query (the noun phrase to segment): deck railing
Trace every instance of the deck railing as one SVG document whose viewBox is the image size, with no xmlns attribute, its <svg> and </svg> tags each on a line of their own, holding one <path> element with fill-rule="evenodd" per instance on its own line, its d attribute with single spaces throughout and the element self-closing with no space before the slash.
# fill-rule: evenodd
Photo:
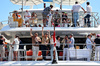
<svg viewBox="0 0 100 66">
<path fill-rule="evenodd" d="M 76 18 L 71 15 L 73 15 L 72 12 L 68 12 L 64 11 L 66 12 L 68 17 L 68 21 L 63 22 L 62 19 L 62 15 L 61 17 L 62 13 L 61 15 L 62 12 L 58 12 L 60 15 L 60 21 L 54 24 L 58 24 L 59 25 L 55 27 L 74 27 L 74 18 Z M 27 26 L 25 25 L 30 25 L 26 27 L 38 27 L 44 26 L 43 25 L 43 20 L 42 13 L 39 13 L 35 12 L 37 13 L 33 12 L 37 15 L 36 19 L 37 17 L 36 23 L 33 23 L 32 20 L 29 19 L 27 24 L 27 21 L 26 23 L 24 19 L 23 18 L 23 22 L 20 27 L 25 27 Z M 99 23 L 98 21 L 99 19 L 98 13 L 96 12 L 91 12 L 90 22 L 90 26 L 93 27 L 98 27 Z M 89 22 L 88 24 L 86 20 L 86 23 L 85 25 L 84 18 L 85 17 L 87 13 L 81 12 L 79 12 L 79 19 L 77 21 L 77 27 L 88 27 Z M 10 15 L 8 18 L 8 23 L 11 28 L 16 27 L 18 27 L 19 23 L 20 22 L 16 21 L 14 23 L 13 19 L 12 14 L 11 12 Z M 51 23 L 49 27 L 52 27 L 53 26 L 55 21 L 54 22 L 54 17 L 51 19 L 50 20 L 54 23 Z M 44 23 L 44 24 L 48 24 L 46 23 Z M 21 14 L 20 12 L 19 14 Z M 85 19 L 87 20 L 89 19 Z M 55 14 L 55 13 L 54 12 L 54 14 Z M 21 18 L 21 17 L 20 16 L 20 18 Z M 47 17 L 46 16 L 46 18 L 47 18 Z"/>
<path fill-rule="evenodd" d="M 90 45 L 94 48 L 90 49 L 87 49 L 86 44 L 76 43 L 75 45 L 74 43 L 74 48 L 71 48 L 68 46 L 72 44 L 66 44 L 68 47 L 67 48 L 62 45 L 66 45 L 64 44 L 60 44 L 60 49 L 57 49 L 57 46 L 56 49 L 58 56 L 58 60 L 63 61 L 66 59 L 68 61 L 74 61 L 72 60 L 77 61 L 100 61 L 100 44 L 94 44 Z M 17 50 L 18 54 L 17 60 L 14 61 L 25 61 L 29 60 L 34 61 L 33 53 L 36 51 L 34 50 L 35 51 L 31 50 L 28 49 L 33 49 L 32 46 L 32 44 L 18 44 L 19 45 L 18 46 L 21 48 Z M 16 45 L 17 48 L 17 45 L 17 44 L 14 45 L 10 44 L 6 44 L 6 45 L 0 45 L 1 46 L 3 47 L 3 52 L 1 52 L 2 54 L 1 53 L 2 56 L 0 58 L 3 58 L 4 61 L 13 61 L 14 60 L 14 56 L 13 53 L 14 55 L 14 50 L 13 46 L 15 46 Z M 38 54 L 37 61 L 40 60 L 44 59 L 43 58 L 43 56 L 42 52 L 45 51 L 46 51 L 46 60 L 44 61 L 49 60 L 51 61 L 51 57 L 52 58 L 50 53 L 52 52 L 51 49 L 51 45 L 53 44 L 49 44 L 47 45 L 48 49 L 46 50 L 42 50 L 42 48 L 40 48 L 44 45 L 42 44 L 38 44 L 39 46 L 38 45 L 39 49 Z M 81 49 L 79 48 L 81 45 L 82 48 Z M 6 48 L 4 47 L 6 46 Z M 37 47 L 36 45 L 35 47 Z"/>
</svg>

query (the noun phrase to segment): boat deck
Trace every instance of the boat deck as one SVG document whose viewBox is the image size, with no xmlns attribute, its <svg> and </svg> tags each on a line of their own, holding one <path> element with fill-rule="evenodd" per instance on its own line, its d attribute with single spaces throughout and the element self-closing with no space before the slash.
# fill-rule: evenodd
<svg viewBox="0 0 100 66">
<path fill-rule="evenodd" d="M 75 65 L 78 66 L 84 66 L 88 65 L 93 66 L 100 65 L 100 61 L 89 61 L 91 62 L 85 61 L 58 61 L 58 64 L 51 64 L 51 61 L 8 61 L 6 62 L 5 60 L 4 62 L 0 62 L 0 66 L 25 66 L 29 65 L 33 66 L 37 65 L 35 66 L 48 66 L 46 65 L 53 66 L 59 66 L 57 65 L 64 66 L 64 65 L 71 66 Z"/>
</svg>

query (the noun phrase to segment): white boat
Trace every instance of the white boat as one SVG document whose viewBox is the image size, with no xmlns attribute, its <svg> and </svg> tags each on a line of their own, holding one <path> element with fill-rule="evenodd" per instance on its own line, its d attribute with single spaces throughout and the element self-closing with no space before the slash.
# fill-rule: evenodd
<svg viewBox="0 0 100 66">
<path fill-rule="evenodd" d="M 100 31 L 99 27 L 100 29 L 99 21 L 98 23 L 99 17 L 94 15 L 98 15 L 98 13 L 94 12 L 96 13 L 92 12 L 92 14 L 93 14 L 91 18 L 92 20 L 93 18 L 93 22 L 91 19 L 91 27 L 79 27 L 81 26 L 76 27 L 72 27 L 73 22 L 72 24 L 72 18 L 71 9 L 61 9 L 63 10 L 59 9 L 58 9 L 60 14 L 63 12 L 67 12 L 68 14 L 69 19 L 71 19 L 71 22 L 69 27 L 58 27 L 54 28 L 56 29 L 56 36 L 60 35 L 61 36 L 63 37 L 67 34 L 73 34 L 75 38 L 84 38 L 82 39 L 86 38 L 86 35 L 92 33 L 94 33 L 99 34 L 100 32 Z M 24 37 L 28 38 L 32 38 L 30 36 L 30 28 L 34 29 L 33 30 L 33 33 L 38 32 L 40 37 L 41 35 L 42 27 L 18 27 L 18 23 L 14 22 L 13 23 L 13 19 L 12 16 L 9 16 L 8 19 L 8 25 L 4 26 L 0 31 L 0 33 L 5 36 L 6 36 L 6 38 L 10 37 L 14 37 L 15 34 L 16 36 L 16 34 L 20 36 L 20 38 L 26 38 Z M 43 25 L 42 22 L 42 13 L 43 9 L 27 9 L 25 10 L 23 10 L 24 13 L 25 11 L 28 10 L 29 12 L 33 13 L 31 12 L 35 12 L 36 13 L 38 17 L 37 16 L 38 20 L 38 24 L 37 22 L 38 26 L 39 24 Z M 52 34 L 53 30 L 53 27 L 44 27 L 44 31 L 46 31 L 50 30 Z M 81 11 L 80 12 L 80 18 L 81 20 L 84 16 L 81 15 L 85 14 Z M 21 10 L 18 10 L 19 13 L 22 14 L 22 12 Z M 55 11 L 56 9 L 57 8 L 52 9 Z M 10 15 L 12 14 L 11 12 Z M 62 25 L 61 23 L 60 25 Z"/>
<path fill-rule="evenodd" d="M 85 43 L 86 35 L 91 34 L 89 33 L 93 33 L 100 34 L 100 26 L 98 20 L 99 20 L 98 13 L 94 12 L 90 13 L 92 14 L 91 19 L 94 19 L 90 21 L 93 23 L 91 23 L 91 27 L 82 27 L 80 26 L 76 27 L 72 27 L 73 22 L 72 21 L 72 16 L 71 9 L 63 9 L 57 8 L 53 8 L 53 12 L 54 11 L 57 9 L 59 10 L 60 15 L 63 15 L 60 13 L 65 12 L 69 13 L 68 14 L 68 16 L 71 20 L 70 26 L 68 27 L 57 27 L 55 28 L 56 34 L 57 37 L 58 35 L 62 37 L 63 39 L 65 35 L 73 34 L 75 38 L 76 43 Z M 33 33 L 37 32 L 41 38 L 42 33 L 41 30 L 42 32 L 42 27 L 23 27 L 18 27 L 18 23 L 14 23 L 12 17 L 13 16 L 8 16 L 8 25 L 4 26 L 0 31 L 1 35 L 3 35 L 9 43 L 12 43 L 15 35 L 19 35 L 21 40 L 26 44 L 29 43 L 31 43 L 30 30 L 32 28 L 33 32 Z M 37 5 L 44 2 L 42 1 L 44 0 L 24 0 L 26 1 L 22 0 L 11 0 L 12 3 L 19 5 L 31 5 L 32 7 L 32 4 Z M 23 10 L 17 10 L 20 14 L 24 14 L 25 11 L 28 10 L 28 11 L 32 13 L 33 12 L 35 12 L 36 13 L 38 17 L 37 16 L 38 20 L 38 23 L 42 25 L 42 13 L 43 9 L 26 9 L 26 10 L 22 9 Z M 73 5 L 75 1 L 77 1 L 81 4 L 87 1 L 87 0 L 64 0 L 64 1 L 62 0 L 62 6 L 64 3 L 64 5 L 68 4 L 66 5 Z M 54 29 L 53 27 L 44 27 L 44 30 L 45 32 L 49 30 L 51 33 L 55 30 Z M 80 19 L 81 19 L 85 16 L 83 12 L 84 11 L 80 11 Z M 61 1 L 59 0 L 54 0 L 53 3 L 61 4 Z M 48 61 L 44 63 L 46 64 L 45 65 L 48 64 L 46 65 L 51 65 L 49 61 Z M 35 65 L 40 65 L 37 63 L 41 63 L 43 66 L 42 62 L 35 62 L 35 61 L 33 62 L 37 64 Z M 6 63 L 10 64 L 14 65 L 13 64 L 11 64 L 15 62 L 8 62 Z M 89 62 L 84 62 L 80 62 L 84 64 L 85 63 L 87 63 L 88 65 Z M 59 64 L 60 62 L 63 66 L 62 62 L 59 61 Z M 10 12 L 10 15 L 12 15 L 12 12 Z M 22 64 L 25 62 L 23 60 Z M 21 65 L 20 63 L 19 63 L 18 61 L 19 65 Z M 72 63 L 76 63 L 78 62 L 74 62 Z M 98 65 L 96 62 L 93 63 L 97 64 Z M 64 64 L 66 65 L 65 61 Z M 30 48 L 31 47 L 27 48 L 30 49 Z M 91 63 L 92 63 L 94 62 L 90 62 Z M 34 65 L 36 64 L 31 64 Z M 26 40 L 27 38 L 27 42 Z M 69 63 L 71 63 L 70 61 Z M 30 63 L 29 65 L 31 65 Z"/>
</svg>

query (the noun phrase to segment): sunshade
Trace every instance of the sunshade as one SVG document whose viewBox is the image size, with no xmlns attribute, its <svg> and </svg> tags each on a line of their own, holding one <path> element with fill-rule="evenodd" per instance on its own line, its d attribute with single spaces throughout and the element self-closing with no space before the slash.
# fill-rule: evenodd
<svg viewBox="0 0 100 66">
<path fill-rule="evenodd" d="M 23 0 L 23 5 L 25 6 L 25 5 L 27 6 L 27 5 L 37 5 L 43 3 L 43 0 Z M 76 1 L 79 2 L 79 4 L 82 4 L 88 0 L 62 0 L 62 5 L 74 5 Z M 22 5 L 22 0 L 10 0 L 13 4 Z M 53 0 L 53 2 L 58 4 L 61 5 L 61 0 Z M 47 1 L 47 0 L 46 1 Z M 48 1 L 49 1 L 49 0 Z"/>
<path fill-rule="evenodd" d="M 82 4 L 88 0 L 62 0 L 62 5 L 74 5 L 76 1 L 80 4 Z M 61 0 L 53 0 L 53 2 L 58 4 L 61 5 Z"/>
<path fill-rule="evenodd" d="M 24 6 L 31 5 L 37 5 L 43 3 L 43 0 L 23 0 L 23 4 Z M 22 5 L 22 0 L 10 0 L 13 4 Z"/>
</svg>

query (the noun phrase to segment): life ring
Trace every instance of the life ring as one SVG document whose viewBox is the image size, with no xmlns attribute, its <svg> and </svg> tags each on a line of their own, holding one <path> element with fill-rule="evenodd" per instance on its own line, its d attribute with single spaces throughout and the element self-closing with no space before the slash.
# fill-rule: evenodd
<svg viewBox="0 0 100 66">
<path fill-rule="evenodd" d="M 68 19 L 68 23 L 71 23 L 71 19 L 69 17 Z"/>
</svg>

